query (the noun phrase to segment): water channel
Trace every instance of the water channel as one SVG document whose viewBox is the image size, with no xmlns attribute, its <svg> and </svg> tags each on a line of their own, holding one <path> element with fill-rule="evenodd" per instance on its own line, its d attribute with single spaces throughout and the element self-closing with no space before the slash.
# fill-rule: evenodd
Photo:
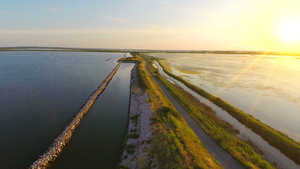
<svg viewBox="0 0 300 169">
<path fill-rule="evenodd" d="M 293 169 L 300 168 L 300 166 L 279 151 L 279 150 L 272 146 L 261 137 L 248 128 L 246 127 L 233 117 L 227 112 L 213 103 L 192 90 L 179 81 L 171 77 L 164 72 L 163 69 L 158 62 L 154 61 L 155 67 L 159 68 L 158 69 L 160 74 L 170 82 L 179 86 L 183 89 L 188 92 L 196 98 L 201 102 L 212 108 L 216 113 L 217 116 L 231 124 L 234 128 L 238 129 L 240 133 L 239 136 L 240 137 L 251 140 L 251 141 L 265 153 L 264 157 L 271 162 L 273 162 L 277 163 L 278 167 L 281 168 L 286 168 Z"/>
<path fill-rule="evenodd" d="M 51 52 L 40 51 L 36 52 L 28 51 L 14 51 L 12 52 L 0 52 L 0 156 L 0 168 L 7 168 L 16 169 L 29 167 L 39 156 L 46 151 L 48 147 L 64 128 L 94 91 L 102 82 L 110 72 L 117 64 L 117 60 L 125 55 L 121 53 L 76 52 Z M 113 79 L 113 81 L 110 85 L 115 86 L 115 90 L 111 90 L 111 94 L 107 91 L 107 105 L 111 105 L 123 94 L 124 105 L 128 106 L 128 102 L 129 84 L 129 78 L 130 69 L 124 64 L 118 72 L 118 78 Z M 111 133 L 116 132 L 115 128 L 125 131 L 126 125 L 120 122 L 111 124 L 116 127 L 106 128 L 102 129 Z M 112 115 L 119 116 L 115 112 L 116 110 L 112 108 Z M 112 143 L 115 139 L 107 140 Z M 126 99 L 124 93 L 128 93 Z M 112 118 L 105 115 L 104 118 Z M 97 111 L 95 107 L 92 111 Z M 119 118 L 124 118 L 124 116 L 120 116 Z M 116 87 L 118 83 L 120 87 Z M 115 159 L 118 157 L 110 157 Z M 127 111 L 128 108 L 123 108 Z"/>
<path fill-rule="evenodd" d="M 126 131 L 128 113 L 129 95 L 130 73 L 134 64 L 128 63 L 123 63 L 103 93 L 99 97 L 84 119 L 82 121 L 79 128 L 76 129 L 67 147 L 51 168 L 56 169 L 63 168 L 116 168 L 117 166 L 121 151 L 121 147 Z"/>
</svg>

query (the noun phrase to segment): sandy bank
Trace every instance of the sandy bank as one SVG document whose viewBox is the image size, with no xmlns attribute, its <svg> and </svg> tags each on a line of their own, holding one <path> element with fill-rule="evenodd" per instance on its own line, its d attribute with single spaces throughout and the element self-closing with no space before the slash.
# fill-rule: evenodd
<svg viewBox="0 0 300 169">
<path fill-rule="evenodd" d="M 152 145 L 149 143 L 152 139 L 153 135 L 153 128 L 151 123 L 151 119 L 153 116 L 153 112 L 150 105 L 147 101 L 149 100 L 147 93 L 143 92 L 143 91 L 139 86 L 138 78 L 136 73 L 137 65 L 135 65 L 131 72 L 130 93 L 130 103 L 129 122 L 127 134 L 124 145 L 124 150 L 121 156 L 119 167 L 122 168 L 128 168 L 132 169 L 139 168 L 143 168 L 150 165 L 150 168 L 155 168 L 156 164 L 155 159 L 150 157 L 149 154 Z"/>
</svg>

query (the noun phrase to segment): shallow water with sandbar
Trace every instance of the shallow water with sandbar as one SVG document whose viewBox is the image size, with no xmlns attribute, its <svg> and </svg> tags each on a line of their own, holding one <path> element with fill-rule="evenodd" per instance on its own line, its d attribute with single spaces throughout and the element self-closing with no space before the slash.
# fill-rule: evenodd
<svg viewBox="0 0 300 169">
<path fill-rule="evenodd" d="M 258 55 L 240 54 L 168 54 L 158 53 L 149 55 L 164 59 L 162 62 L 167 65 L 173 74 L 181 77 L 191 83 L 222 99 L 246 113 L 250 114 L 264 123 L 300 142 L 300 94 L 300 60 L 295 56 Z"/>
</svg>

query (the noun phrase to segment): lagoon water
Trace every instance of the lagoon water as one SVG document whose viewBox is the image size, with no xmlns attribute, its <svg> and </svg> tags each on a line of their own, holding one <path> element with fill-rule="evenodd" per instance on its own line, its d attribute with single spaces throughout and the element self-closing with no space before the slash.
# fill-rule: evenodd
<svg viewBox="0 0 300 169">
<path fill-rule="evenodd" d="M 280 131 L 286 134 L 295 140 L 300 141 L 300 122 L 299 124 L 300 115 L 300 61 L 299 57 L 291 56 L 254 55 L 239 54 L 165 54 L 161 53 L 149 55 L 165 59 L 164 62 L 168 64 L 174 74 L 182 77 L 186 80 L 219 97 L 247 113 L 252 115 L 263 122 Z"/>
<path fill-rule="evenodd" d="M 118 163 L 121 152 L 121 147 L 125 136 L 128 116 L 129 94 L 130 76 L 131 70 L 134 64 L 130 63 L 123 63 L 103 93 L 99 97 L 84 119 L 82 121 L 78 129 L 76 129 L 70 142 L 66 149 L 62 153 L 51 168 L 56 169 L 62 168 L 60 169 L 70 168 L 74 169 L 89 168 L 117 168 Z"/>
<path fill-rule="evenodd" d="M 214 110 L 217 116 L 230 124 L 236 129 L 239 131 L 238 137 L 242 138 L 244 140 L 249 140 L 261 150 L 262 150 L 264 154 L 263 157 L 269 161 L 271 163 L 272 163 L 276 164 L 278 168 L 292 169 L 299 168 L 300 166 L 290 159 L 279 150 L 276 148 L 272 146 L 259 135 L 254 132 L 241 123 L 227 112 L 210 101 L 197 93 L 186 86 L 181 82 L 165 73 L 163 69 L 160 64 L 156 61 L 154 61 L 154 66 L 159 69 L 158 70 L 159 73 L 170 82 L 179 86 L 184 90 L 191 94 L 192 95 L 201 102 L 205 104 Z"/>
<path fill-rule="evenodd" d="M 116 65 L 119 58 L 123 57 L 123 53 L 98 53 L 76 52 L 42 52 L 16 51 L 14 52 L 0 52 L 0 160 L 1 168 L 26 168 L 42 154 L 59 134 L 73 116 L 85 102 L 90 95 L 102 82 L 108 74 Z"/>
</svg>

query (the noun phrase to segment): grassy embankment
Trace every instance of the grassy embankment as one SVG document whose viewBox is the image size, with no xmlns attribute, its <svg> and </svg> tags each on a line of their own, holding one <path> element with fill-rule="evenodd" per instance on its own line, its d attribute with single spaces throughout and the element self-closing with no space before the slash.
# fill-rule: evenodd
<svg viewBox="0 0 300 169">
<path fill-rule="evenodd" d="M 123 59 L 126 61 L 124 62 L 133 61 L 138 61 L 139 63 L 137 70 L 138 78 L 140 86 L 149 96 L 149 102 L 154 112 L 154 117 L 152 120 L 153 122 L 154 134 L 153 140 L 149 140 L 152 145 L 152 149 L 148 153 L 153 157 L 155 156 L 158 168 L 222 168 L 218 162 L 214 158 L 206 149 L 201 142 L 194 133 L 189 127 L 181 116 L 179 112 L 174 108 L 172 104 L 167 98 L 151 76 L 145 68 L 146 62 L 138 55 L 134 58 Z"/>
<path fill-rule="evenodd" d="M 169 91 L 172 95 L 184 108 L 204 131 L 214 140 L 228 152 L 237 160 L 243 165 L 247 168 L 274 168 L 270 163 L 266 161 L 259 155 L 260 151 L 252 147 L 247 143 L 235 136 L 239 132 L 234 129 L 231 125 L 218 118 L 215 113 L 211 108 L 200 102 L 190 94 L 182 89 L 178 86 L 171 83 L 164 78 L 158 74 L 157 69 L 152 66 L 152 60 L 148 59 L 149 65 L 151 70 L 155 75 Z"/>
<path fill-rule="evenodd" d="M 162 65 L 163 68 L 166 73 L 170 76 L 180 81 L 186 85 L 188 87 L 202 96 L 206 98 L 214 103 L 218 106 L 225 110 L 231 115 L 237 119 L 240 122 L 251 129 L 251 130 L 255 132 L 265 139 L 269 144 L 275 147 L 291 159 L 298 164 L 300 164 L 300 143 L 290 138 L 286 135 L 261 122 L 257 119 L 250 115 L 236 108 L 225 101 L 219 98 L 192 84 L 186 81 L 180 77 L 176 76 L 166 69 L 164 65 Z"/>
</svg>

